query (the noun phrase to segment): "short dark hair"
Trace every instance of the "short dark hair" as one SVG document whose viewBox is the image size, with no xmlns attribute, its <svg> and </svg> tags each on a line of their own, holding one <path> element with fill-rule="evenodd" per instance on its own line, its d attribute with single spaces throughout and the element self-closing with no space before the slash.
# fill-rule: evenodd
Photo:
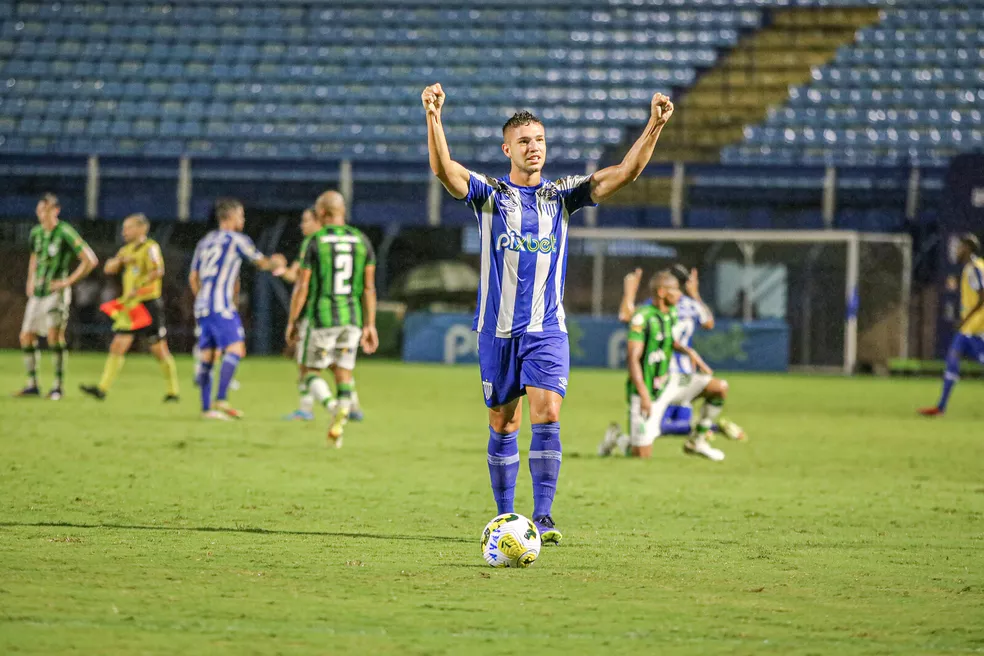
<svg viewBox="0 0 984 656">
<path fill-rule="evenodd" d="M 238 199 L 232 198 L 218 198 L 215 203 L 215 217 L 217 221 L 221 221 L 227 218 L 231 212 L 243 207 L 242 203 Z"/>
<path fill-rule="evenodd" d="M 50 192 L 47 192 L 42 195 L 41 200 L 52 206 L 56 207 L 60 207 L 59 199 L 55 194 Z"/>
<path fill-rule="evenodd" d="M 690 278 L 690 271 L 686 266 L 681 263 L 676 263 L 670 268 L 670 272 L 679 282 L 682 287 Z"/>
<path fill-rule="evenodd" d="M 524 111 L 517 112 L 504 124 L 502 130 L 503 136 L 505 136 L 507 129 L 514 128 L 532 124 L 538 124 L 543 125 L 542 121 L 535 115 L 527 110 L 522 110 Z"/>
<path fill-rule="evenodd" d="M 960 243 L 966 245 L 974 255 L 979 254 L 981 250 L 981 245 L 979 240 L 975 234 L 967 232 L 959 236 Z"/>
</svg>

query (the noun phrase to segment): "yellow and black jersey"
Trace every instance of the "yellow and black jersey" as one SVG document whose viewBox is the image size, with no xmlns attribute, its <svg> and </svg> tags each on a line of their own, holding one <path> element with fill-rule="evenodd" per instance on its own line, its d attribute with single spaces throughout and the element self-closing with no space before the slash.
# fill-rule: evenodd
<svg viewBox="0 0 984 656">
<path fill-rule="evenodd" d="M 164 266 L 163 258 L 159 244 L 152 239 L 145 239 L 139 242 L 128 244 L 122 247 L 116 255 L 124 261 L 122 272 L 123 290 L 123 297 L 128 296 L 131 292 L 135 292 L 135 301 L 147 301 L 160 298 L 162 293 L 162 281 Z M 149 275 L 160 270 L 161 275 L 154 280 L 148 281 Z"/>
</svg>

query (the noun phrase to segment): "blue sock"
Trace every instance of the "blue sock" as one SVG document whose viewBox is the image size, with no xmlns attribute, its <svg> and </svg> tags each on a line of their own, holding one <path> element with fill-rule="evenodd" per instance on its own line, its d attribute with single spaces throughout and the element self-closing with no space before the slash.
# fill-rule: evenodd
<svg viewBox="0 0 984 656">
<path fill-rule="evenodd" d="M 229 385 L 234 377 L 236 369 L 240 361 L 240 357 L 236 354 L 227 352 L 223 358 L 220 373 L 218 390 L 216 400 L 221 401 L 226 401 Z"/>
<path fill-rule="evenodd" d="M 532 425 L 532 437 L 529 454 L 529 463 L 533 486 L 534 504 L 533 518 L 538 518 L 545 515 L 550 515 L 560 469 L 562 457 L 562 450 L 560 438 L 560 422 L 537 424 Z"/>
<path fill-rule="evenodd" d="M 211 406 L 211 398 L 212 378 L 211 374 L 212 368 L 212 363 L 201 362 L 199 366 L 198 376 L 197 381 L 199 386 L 201 398 L 202 411 L 207 412 Z"/>
<path fill-rule="evenodd" d="M 498 514 L 514 512 L 515 485 L 519 469 L 519 455 L 517 439 L 518 431 L 506 434 L 495 432 L 490 426 L 487 453 L 487 458 L 492 490 L 497 507 Z"/>
<path fill-rule="evenodd" d="M 943 378 L 943 387 L 941 396 L 937 407 L 941 411 L 945 411 L 951 393 L 954 386 L 959 379 L 959 354 L 951 350 L 948 354 L 946 360 L 946 366 Z"/>
</svg>

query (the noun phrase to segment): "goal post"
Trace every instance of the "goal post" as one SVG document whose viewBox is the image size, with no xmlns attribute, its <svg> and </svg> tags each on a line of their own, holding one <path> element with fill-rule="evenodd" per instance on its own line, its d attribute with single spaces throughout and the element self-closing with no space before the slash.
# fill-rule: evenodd
<svg viewBox="0 0 984 656">
<path fill-rule="evenodd" d="M 637 267 L 644 268 L 645 278 L 677 261 L 698 269 L 702 295 L 716 315 L 747 321 L 765 319 L 785 321 L 789 329 L 789 359 L 790 367 L 835 370 L 850 374 L 860 369 L 879 371 L 894 357 L 907 357 L 912 258 L 910 236 L 903 234 L 864 233 L 855 231 L 709 230 L 573 227 L 569 230 L 568 281 L 565 307 L 569 314 L 611 315 L 617 312 L 624 274 Z M 648 294 L 642 288 L 640 299 Z"/>
</svg>

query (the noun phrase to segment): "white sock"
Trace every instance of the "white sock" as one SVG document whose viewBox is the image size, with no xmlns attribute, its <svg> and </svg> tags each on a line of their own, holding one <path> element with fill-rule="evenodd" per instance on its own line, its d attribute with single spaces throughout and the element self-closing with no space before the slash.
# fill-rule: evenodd
<svg viewBox="0 0 984 656">
<path fill-rule="evenodd" d="M 626 452 L 629 446 L 630 438 L 629 434 L 621 433 L 616 440 L 616 449 L 622 453 Z"/>
<path fill-rule="evenodd" d="M 328 403 L 332 400 L 332 393 L 326 381 L 320 377 L 315 377 L 309 380 L 308 387 L 308 391 L 310 396 L 321 405 L 327 407 Z"/>
<path fill-rule="evenodd" d="M 713 425 L 723 411 L 723 405 L 714 405 L 707 401 L 705 401 L 701 410 L 701 416 L 699 424 L 700 429 L 705 430 L 710 430 Z"/>
<path fill-rule="evenodd" d="M 300 398 L 299 406 L 299 410 L 306 413 L 310 413 L 313 412 L 314 402 L 314 397 L 309 393 L 304 393 Z"/>
<path fill-rule="evenodd" d="M 351 393 L 351 410 L 358 410 L 360 407 L 358 393 L 354 388 Z M 354 379 L 353 384 L 354 386 Z"/>
</svg>

